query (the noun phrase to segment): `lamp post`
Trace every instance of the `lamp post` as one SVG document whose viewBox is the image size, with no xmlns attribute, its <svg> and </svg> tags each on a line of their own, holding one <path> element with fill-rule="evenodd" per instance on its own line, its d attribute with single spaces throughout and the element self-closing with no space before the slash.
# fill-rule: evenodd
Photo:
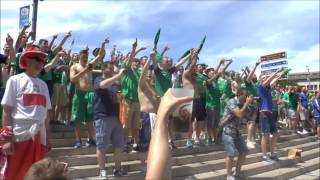
<svg viewBox="0 0 320 180">
<path fill-rule="evenodd" d="M 309 66 L 308 65 L 306 66 L 308 73 L 307 77 L 308 85 L 308 89 L 307 87 L 308 91 L 310 89 L 311 91 L 310 82 L 310 77 Z"/>
<path fill-rule="evenodd" d="M 32 23 L 32 40 L 36 41 L 34 40 L 36 40 L 36 35 L 37 19 L 38 6 L 38 2 L 39 0 L 38 0 L 33 0 L 33 8 Z M 40 0 L 41 1 L 42 1 L 44 0 Z"/>
</svg>

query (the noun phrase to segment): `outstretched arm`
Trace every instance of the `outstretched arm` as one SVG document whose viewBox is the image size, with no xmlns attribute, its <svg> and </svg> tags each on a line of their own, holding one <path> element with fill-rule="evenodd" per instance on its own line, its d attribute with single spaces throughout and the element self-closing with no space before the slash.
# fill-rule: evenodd
<svg viewBox="0 0 320 180">
<path fill-rule="evenodd" d="M 184 97 L 178 98 L 173 95 L 171 87 L 165 94 L 162 98 L 159 107 L 157 115 L 157 119 L 154 132 L 150 144 L 150 148 L 148 156 L 147 171 L 146 176 L 146 180 L 156 180 L 171 179 L 171 151 L 169 147 L 168 140 L 168 131 L 167 122 L 169 115 L 175 107 L 183 103 L 191 101 L 194 97 Z"/>
<path fill-rule="evenodd" d="M 58 35 L 59 34 L 54 34 L 56 35 L 53 35 L 51 40 L 48 46 L 48 49 L 51 49 L 53 45 L 55 40 L 57 39 Z"/>
<path fill-rule="evenodd" d="M 276 73 L 275 73 L 271 76 L 266 79 L 266 80 L 262 82 L 262 86 L 267 87 L 265 86 L 270 85 L 273 80 L 274 79 L 278 76 L 277 80 L 278 78 L 279 80 L 280 76 L 278 74 L 283 71 L 283 68 L 281 68 L 277 70 Z"/>
<path fill-rule="evenodd" d="M 252 80 L 252 78 L 258 65 L 260 64 L 260 61 L 256 62 L 255 66 L 252 71 L 250 71 L 249 75 L 247 77 L 247 82 L 251 82 Z"/>
<path fill-rule="evenodd" d="M 64 37 L 58 45 L 59 46 L 57 46 L 52 50 L 54 53 L 55 54 L 60 50 L 65 43 L 68 38 L 71 37 L 71 31 L 69 31 Z"/>
<path fill-rule="evenodd" d="M 32 24 L 28 24 L 24 25 L 24 26 L 22 30 L 19 34 L 17 40 L 15 44 L 15 49 L 16 51 L 20 48 L 21 44 L 21 40 L 24 34 L 26 37 L 26 31 L 31 25 Z"/>
<path fill-rule="evenodd" d="M 105 45 L 109 43 L 109 39 L 108 37 L 102 42 L 98 55 L 89 63 L 94 67 L 97 62 L 103 59 L 103 58 L 105 54 Z"/>
<path fill-rule="evenodd" d="M 184 64 L 190 57 L 190 54 L 186 56 L 181 59 L 180 60 L 175 66 L 176 69 L 178 70 L 180 66 Z"/>
<path fill-rule="evenodd" d="M 224 62 L 224 61 L 225 60 L 221 59 L 217 67 L 216 66 L 215 75 L 208 80 L 207 81 L 208 84 L 212 83 L 212 81 L 216 80 L 220 74 L 222 72 L 219 72 L 219 70 L 221 66 Z"/>
</svg>

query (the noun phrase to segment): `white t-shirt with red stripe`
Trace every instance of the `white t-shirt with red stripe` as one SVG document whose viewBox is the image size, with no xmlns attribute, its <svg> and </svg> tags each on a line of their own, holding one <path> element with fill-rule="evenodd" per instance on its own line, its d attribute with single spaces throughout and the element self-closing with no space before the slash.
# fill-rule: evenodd
<svg viewBox="0 0 320 180">
<path fill-rule="evenodd" d="M 41 124 L 45 122 L 47 115 L 48 110 L 51 109 L 51 102 L 49 96 L 48 88 L 44 81 L 38 78 L 34 78 L 29 76 L 25 73 L 20 73 L 22 74 L 15 75 L 9 78 L 7 82 L 5 92 L 3 98 L 1 102 L 2 105 L 7 105 L 13 107 L 11 116 L 14 121 L 18 121 L 23 118 L 24 120 L 28 119 L 36 121 Z"/>
</svg>

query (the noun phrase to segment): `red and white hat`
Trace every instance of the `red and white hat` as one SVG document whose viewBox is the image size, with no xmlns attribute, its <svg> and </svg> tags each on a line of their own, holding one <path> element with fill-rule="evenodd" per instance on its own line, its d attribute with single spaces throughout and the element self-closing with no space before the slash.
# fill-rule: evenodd
<svg viewBox="0 0 320 180">
<path fill-rule="evenodd" d="M 42 52 L 39 48 L 35 47 L 30 47 L 32 48 L 28 48 L 25 52 L 24 51 L 20 58 L 19 65 L 20 69 L 25 69 L 27 65 L 26 62 L 28 58 L 32 56 L 33 57 L 38 57 L 44 61 L 47 57 L 47 53 Z"/>
</svg>

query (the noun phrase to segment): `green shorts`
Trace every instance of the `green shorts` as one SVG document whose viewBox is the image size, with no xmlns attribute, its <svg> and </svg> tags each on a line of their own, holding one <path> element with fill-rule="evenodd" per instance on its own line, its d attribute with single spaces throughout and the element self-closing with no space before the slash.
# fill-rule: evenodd
<svg viewBox="0 0 320 180">
<path fill-rule="evenodd" d="M 94 92 L 88 92 L 76 90 L 72 100 L 72 110 L 71 121 L 74 122 L 89 122 L 93 121 L 94 101 Z"/>
</svg>

